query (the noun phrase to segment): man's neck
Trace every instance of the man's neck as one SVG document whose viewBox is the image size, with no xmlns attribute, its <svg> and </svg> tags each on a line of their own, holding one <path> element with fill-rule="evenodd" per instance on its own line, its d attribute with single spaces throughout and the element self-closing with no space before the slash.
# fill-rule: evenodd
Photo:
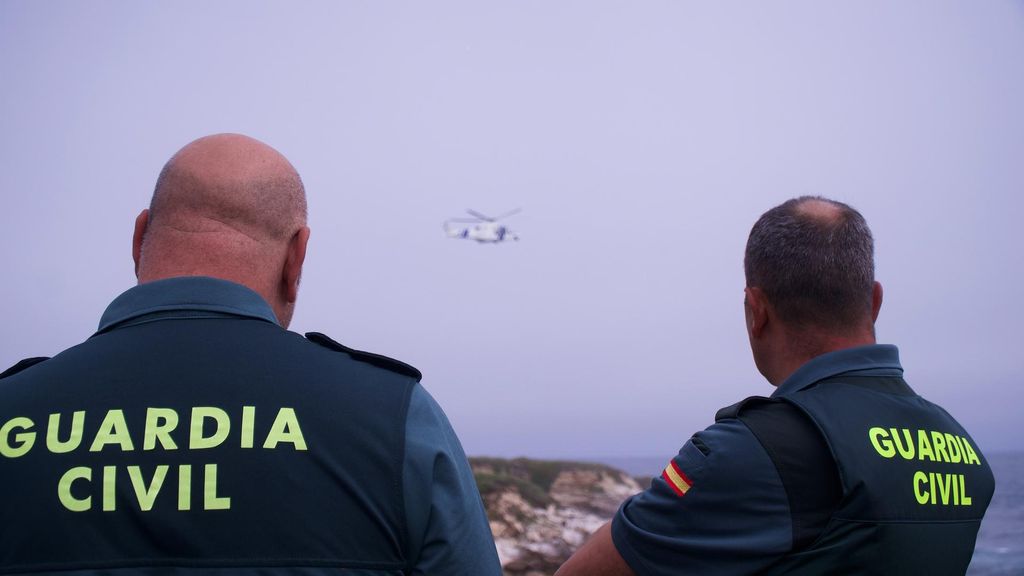
<svg viewBox="0 0 1024 576">
<path fill-rule="evenodd" d="M 805 364 L 815 358 L 824 354 L 845 349 L 875 344 L 876 340 L 873 332 L 854 335 L 818 335 L 812 339 L 800 338 L 787 339 L 786 344 L 779 354 L 775 356 L 776 360 L 764 375 L 773 386 L 779 386 L 797 370 Z"/>
<path fill-rule="evenodd" d="M 282 302 L 280 298 L 275 298 L 275 294 L 272 288 L 262 284 L 249 276 L 228 270 L 201 268 L 171 268 L 141 267 L 138 277 L 138 283 L 143 284 L 163 279 L 181 277 L 205 276 L 236 283 L 245 286 L 260 295 L 271 307 L 280 325 L 287 327 L 292 315 L 291 306 Z"/>
</svg>

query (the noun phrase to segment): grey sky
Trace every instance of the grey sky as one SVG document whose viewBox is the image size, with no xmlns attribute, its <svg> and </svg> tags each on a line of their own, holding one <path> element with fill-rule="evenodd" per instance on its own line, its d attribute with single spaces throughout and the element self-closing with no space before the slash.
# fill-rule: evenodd
<svg viewBox="0 0 1024 576">
<path fill-rule="evenodd" d="M 899 344 L 911 386 L 957 415 L 985 450 L 1017 449 L 1024 363 L 1021 351 L 1024 148 L 1024 3 L 1011 0 L 795 2 L 350 2 L 83 2 L 0 0 L 0 233 L 5 321 L 0 326 L 0 366 L 27 356 L 51 355 L 90 336 L 107 302 L 134 283 L 129 251 L 133 220 L 147 202 L 160 167 L 180 146 L 201 135 L 231 130 L 262 139 L 293 160 L 308 188 L 313 234 L 293 330 L 326 332 L 347 345 L 395 356 L 422 368 L 426 386 L 444 406 L 470 454 L 576 457 L 671 454 L 721 406 L 772 390 L 752 366 L 742 319 L 742 249 L 751 225 L 764 210 L 793 195 L 820 194 L 848 202 L 863 212 L 876 235 L 877 275 L 887 291 L 878 329 L 880 341 Z M 507 222 L 523 237 L 519 243 L 488 247 L 444 238 L 440 222 L 469 208 L 494 213 L 518 207 L 524 211 Z"/>
</svg>

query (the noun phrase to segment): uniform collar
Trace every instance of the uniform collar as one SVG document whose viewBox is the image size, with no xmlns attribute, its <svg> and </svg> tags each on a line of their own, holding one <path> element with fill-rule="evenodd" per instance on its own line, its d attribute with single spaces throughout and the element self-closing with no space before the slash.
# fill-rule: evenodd
<svg viewBox="0 0 1024 576">
<path fill-rule="evenodd" d="M 210 277 L 195 276 L 170 278 L 138 285 L 122 293 L 108 306 L 101 318 L 98 331 L 102 332 L 128 320 L 152 313 L 184 311 L 225 313 L 264 320 L 277 324 L 276 316 L 265 300 L 257 293 L 242 285 Z"/>
<path fill-rule="evenodd" d="M 771 396 L 776 397 L 792 394 L 826 378 L 850 372 L 856 372 L 880 376 L 902 376 L 903 370 L 900 362 L 897 346 L 876 344 L 835 351 L 818 356 L 804 364 L 785 380 Z"/>
</svg>

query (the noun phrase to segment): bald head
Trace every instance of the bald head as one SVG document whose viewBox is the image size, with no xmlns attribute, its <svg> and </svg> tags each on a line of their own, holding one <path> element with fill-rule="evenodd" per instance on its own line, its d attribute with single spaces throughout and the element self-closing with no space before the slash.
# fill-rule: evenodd
<svg viewBox="0 0 1024 576">
<path fill-rule="evenodd" d="M 252 138 L 234 134 L 219 134 L 199 139 L 185 146 L 167 162 L 158 178 L 150 209 L 151 225 L 168 226 L 184 232 L 202 233 L 215 232 L 227 227 L 258 241 L 279 240 L 286 238 L 305 223 L 306 215 L 305 193 L 299 176 L 289 162 L 274 149 Z"/>
<path fill-rule="evenodd" d="M 159 175 L 149 210 L 142 213 L 136 226 L 135 260 L 140 283 L 176 276 L 209 276 L 241 283 L 260 293 L 276 310 L 283 325 L 291 312 L 286 294 L 281 303 L 280 284 L 286 265 L 297 256 L 295 242 L 300 239 L 303 258 L 307 236 L 305 192 L 300 177 L 287 159 L 268 145 L 249 137 L 236 134 L 219 134 L 198 139 L 185 146 L 168 161 Z"/>
</svg>

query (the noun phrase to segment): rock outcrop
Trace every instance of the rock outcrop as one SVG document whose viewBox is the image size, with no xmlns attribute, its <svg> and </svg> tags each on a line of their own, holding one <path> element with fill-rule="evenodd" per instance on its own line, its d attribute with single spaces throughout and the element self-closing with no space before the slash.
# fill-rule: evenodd
<svg viewBox="0 0 1024 576">
<path fill-rule="evenodd" d="M 506 576 L 546 576 L 552 574 L 594 531 L 611 518 L 623 500 L 643 488 L 626 473 L 601 464 L 521 459 L 470 458 L 471 464 L 486 507 L 501 562 Z"/>
</svg>

